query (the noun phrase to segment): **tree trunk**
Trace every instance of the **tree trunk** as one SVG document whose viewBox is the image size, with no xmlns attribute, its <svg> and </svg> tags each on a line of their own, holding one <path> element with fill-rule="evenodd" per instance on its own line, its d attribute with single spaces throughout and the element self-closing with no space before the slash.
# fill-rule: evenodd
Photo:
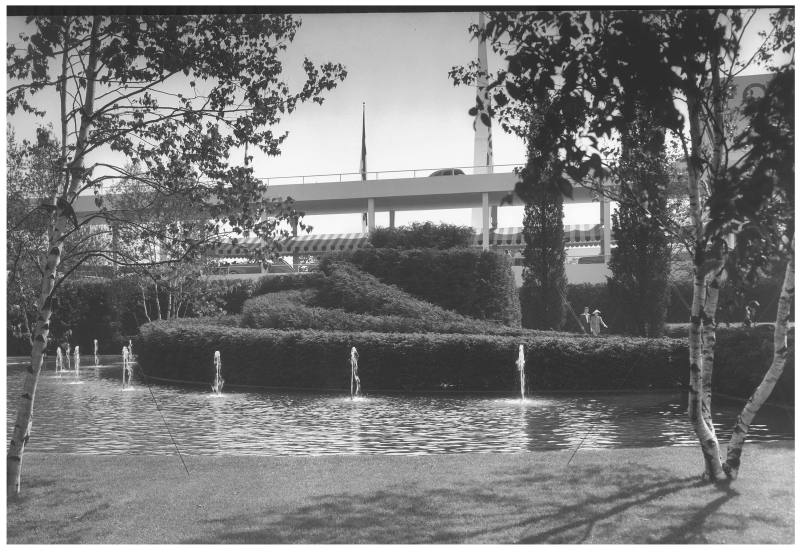
<svg viewBox="0 0 800 552">
<path fill-rule="evenodd" d="M 700 154 L 702 144 L 701 109 L 699 94 L 687 93 L 687 102 L 690 126 L 691 144 L 690 157 L 687 164 L 690 208 L 695 240 L 694 265 L 694 280 L 689 337 L 690 383 L 688 412 L 690 421 L 701 446 L 705 464 L 705 476 L 714 481 L 724 477 L 718 441 L 714 433 L 710 411 L 703 413 L 703 337 L 702 326 L 708 326 L 705 314 L 706 296 L 706 277 L 707 271 L 705 253 L 706 243 L 702 218 L 702 207 L 700 199 L 700 176 L 702 169 Z"/>
<path fill-rule="evenodd" d="M 711 413 L 712 389 L 712 383 L 715 353 L 716 336 L 715 331 L 716 323 L 715 318 L 718 306 L 720 289 L 723 279 L 723 264 L 718 268 L 714 270 L 708 282 L 702 318 L 703 325 L 702 330 L 702 354 L 703 358 L 701 382 L 702 383 L 701 414 L 711 432 L 715 434 Z"/>
<path fill-rule="evenodd" d="M 725 472 L 730 479 L 736 479 L 740 465 L 742 448 L 750 426 L 758 411 L 769 396 L 778 380 L 783 372 L 786 362 L 788 350 L 787 332 L 791 308 L 794 298 L 794 240 L 792 240 L 790 257 L 786 268 L 785 275 L 779 300 L 773 339 L 773 360 L 770 367 L 759 385 L 744 407 L 738 418 L 728 445 L 727 456 L 724 466 Z"/>
<path fill-rule="evenodd" d="M 157 320 L 163 320 L 161 306 L 160 302 L 159 289 L 157 282 L 154 281 L 153 286 L 154 284 L 155 296 L 156 308 Z"/>
<path fill-rule="evenodd" d="M 149 315 L 147 305 L 147 299 L 146 297 L 144 285 L 139 284 L 140 289 L 142 298 L 142 304 L 145 316 L 148 322 L 152 321 Z"/>
<path fill-rule="evenodd" d="M 21 471 L 24 449 L 30 437 L 34 399 L 49 333 L 53 294 L 55 290 L 56 275 L 63 249 L 63 239 L 69 220 L 64 205 L 71 202 L 84 175 L 84 153 L 86 149 L 89 130 L 94 112 L 95 79 L 98 61 L 100 16 L 93 16 L 88 60 L 86 68 L 87 82 L 82 110 L 81 122 L 75 148 L 75 157 L 65 175 L 64 202 L 56 203 L 56 213 L 48 238 L 48 254 L 42 277 L 38 307 L 38 314 L 31 356 L 31 364 L 28 368 L 23 384 L 23 389 L 7 454 L 7 497 L 19 495 L 21 484 Z M 67 38 L 65 33 L 65 49 L 67 46 Z"/>
</svg>

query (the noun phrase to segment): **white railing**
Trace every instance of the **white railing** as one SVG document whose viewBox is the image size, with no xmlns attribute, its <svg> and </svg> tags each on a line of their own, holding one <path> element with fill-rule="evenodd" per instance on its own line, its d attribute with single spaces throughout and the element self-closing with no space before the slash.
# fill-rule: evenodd
<svg viewBox="0 0 800 552">
<path fill-rule="evenodd" d="M 408 169 L 385 171 L 367 171 L 367 180 L 380 180 L 402 178 L 413 178 L 428 177 L 434 171 L 445 169 L 458 169 L 469 175 L 474 174 L 483 174 L 489 172 L 486 166 L 452 166 L 443 167 Z M 313 183 L 342 182 L 360 180 L 361 172 L 350 172 L 346 173 L 339 173 L 273 177 L 258 177 L 268 185 L 285 185 Z M 510 173 L 517 167 L 524 165 L 524 163 L 518 164 L 491 165 L 491 173 Z M 476 173 L 475 169 L 481 169 Z"/>
<path fill-rule="evenodd" d="M 457 166 L 379 171 L 367 171 L 367 180 L 380 180 L 404 178 L 419 178 L 431 176 L 432 171 L 458 169 L 468 175 L 492 173 L 512 173 L 516 167 L 524 166 L 524 162 L 519 164 L 500 164 L 490 166 L 490 171 L 484 166 Z M 344 173 L 338 173 L 307 175 L 271 177 L 257 177 L 268 185 L 289 185 L 356 181 L 361 179 L 361 172 L 348 172 Z M 101 194 L 112 194 L 125 190 L 125 184 L 109 183 L 101 187 Z M 202 180 L 200 182 L 212 182 Z"/>
</svg>

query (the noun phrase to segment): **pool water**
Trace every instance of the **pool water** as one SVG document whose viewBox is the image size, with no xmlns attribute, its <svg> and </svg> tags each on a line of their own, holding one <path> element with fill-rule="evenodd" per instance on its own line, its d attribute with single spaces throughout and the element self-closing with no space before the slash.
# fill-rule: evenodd
<svg viewBox="0 0 800 552">
<path fill-rule="evenodd" d="M 348 394 L 226 389 L 222 396 L 214 396 L 209 386 L 185 386 L 150 382 L 148 389 L 137 366 L 132 388 L 122 389 L 122 364 L 120 356 L 102 356 L 96 368 L 91 356 L 84 357 L 80 372 L 56 373 L 51 359 L 41 374 L 34 406 L 34 423 L 27 451 L 109 454 L 175 454 L 171 436 L 183 454 L 216 455 L 430 454 L 476 452 L 515 452 L 559 449 L 658 446 L 697 446 L 686 412 L 686 392 L 554 394 L 532 392 L 523 403 L 511 389 L 507 396 L 372 394 L 366 388 L 364 397 L 351 402 Z M 766 406 L 758 415 L 748 441 L 794 440 L 793 412 Z M 9 440 L 27 358 L 8 358 L 7 383 L 7 436 Z M 714 402 L 715 427 L 720 440 L 727 440 L 742 404 L 717 398 Z"/>
</svg>

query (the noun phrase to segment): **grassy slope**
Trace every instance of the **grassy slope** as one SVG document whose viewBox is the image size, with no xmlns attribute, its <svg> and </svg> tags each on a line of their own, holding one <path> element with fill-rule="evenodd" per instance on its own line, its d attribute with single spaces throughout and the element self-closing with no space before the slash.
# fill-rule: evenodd
<svg viewBox="0 0 800 552">
<path fill-rule="evenodd" d="M 701 454 L 696 447 L 579 451 L 567 466 L 571 451 L 535 452 L 515 454 L 465 454 L 418 456 L 237 457 L 186 456 L 191 475 L 187 476 L 176 456 L 79 456 L 63 454 L 27 454 L 23 474 L 23 499 L 8 502 L 8 543 L 578 543 L 792 543 L 794 539 L 794 452 L 792 444 L 746 445 L 741 478 L 726 489 L 702 483 L 697 476 L 702 470 Z"/>
</svg>

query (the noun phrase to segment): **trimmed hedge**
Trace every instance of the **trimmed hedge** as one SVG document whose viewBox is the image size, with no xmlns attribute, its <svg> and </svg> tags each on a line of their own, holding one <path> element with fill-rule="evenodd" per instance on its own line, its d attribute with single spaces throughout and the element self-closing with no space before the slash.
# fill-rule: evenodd
<svg viewBox="0 0 800 552">
<path fill-rule="evenodd" d="M 298 329 L 362 331 L 410 333 L 419 332 L 458 333 L 481 333 L 499 335 L 525 335 L 526 330 L 499 325 L 460 316 L 413 298 L 395 289 L 395 294 L 400 296 L 400 303 L 407 307 L 411 303 L 412 309 L 398 309 L 406 315 L 388 314 L 378 316 L 362 313 L 349 312 L 341 308 L 327 308 L 314 305 L 316 301 L 314 290 L 293 290 L 268 294 L 252 298 L 245 302 L 241 326 L 253 328 L 267 328 L 291 330 Z M 385 305 L 382 310 L 389 311 L 396 310 Z M 393 288 L 379 283 L 381 287 Z M 414 311 L 414 304 L 420 307 Z M 358 289 L 353 294 L 359 296 Z"/>
<path fill-rule="evenodd" d="M 773 356 L 773 324 L 763 324 L 752 328 L 717 326 L 713 383 L 716 392 L 744 397 L 749 397 L 759 384 L 771 364 Z M 788 336 L 789 351 L 785 368 L 770 397 L 771 401 L 786 404 L 794 404 L 795 377 L 794 372 L 794 331 L 789 331 Z M 667 326 L 667 335 L 677 338 L 686 338 L 688 334 L 689 324 Z"/>
<path fill-rule="evenodd" d="M 511 267 L 512 262 L 510 257 L 501 253 L 471 249 L 453 249 L 445 250 L 425 249 L 405 250 L 376 248 L 337 253 L 322 259 L 344 260 L 373 275 L 385 283 L 394 284 L 404 291 L 449 310 L 478 319 L 493 320 L 511 326 L 519 326 L 521 318 L 519 300 Z"/>
<path fill-rule="evenodd" d="M 435 224 L 431 222 L 415 222 L 410 225 L 397 228 L 376 228 L 370 235 L 370 243 L 377 248 L 417 249 L 424 248 L 444 249 L 470 247 L 472 243 L 475 231 L 470 227 L 447 224 Z"/>
<path fill-rule="evenodd" d="M 620 306 L 612 301 L 605 283 L 599 284 L 571 284 L 567 286 L 567 300 L 576 314 L 580 314 L 585 306 L 590 307 L 590 311 L 596 308 L 602 311 L 604 320 L 609 326 L 609 333 L 619 332 L 621 324 L 615 323 L 625 315 Z M 758 300 L 761 305 L 756 319 L 760 322 L 774 322 L 777 310 L 777 299 L 782 281 L 764 280 L 754 288 L 746 296 L 747 301 Z M 693 291 L 691 282 L 680 282 L 668 286 L 669 297 L 667 311 L 667 323 L 683 323 L 689 321 L 689 308 L 691 304 Z M 738 324 L 742 322 L 744 315 L 742 299 L 736 297 L 736 290 L 730 286 L 723 286 L 720 291 L 720 298 L 717 319 L 721 324 L 730 323 Z M 572 315 L 568 314 L 565 330 L 580 331 L 579 326 Z"/>
<path fill-rule="evenodd" d="M 220 350 L 226 384 L 274 387 L 349 389 L 349 348 L 356 346 L 359 353 L 359 375 L 365 392 L 381 390 L 429 391 L 434 390 L 516 392 L 518 375 L 515 363 L 520 343 L 526 347 L 527 377 L 532 390 L 595 390 L 669 388 L 688 383 L 688 350 L 682 342 L 671 339 L 555 337 L 530 335 L 523 337 L 445 334 L 392 334 L 369 332 L 286 331 L 224 327 L 216 325 L 183 324 L 179 320 L 143 324 L 135 345 L 139 364 L 148 375 L 162 378 L 195 381 L 213 381 L 213 352 Z"/>
<path fill-rule="evenodd" d="M 256 281 L 254 285 L 253 296 L 263 295 L 269 293 L 280 291 L 313 288 L 317 288 L 323 281 L 324 275 L 318 272 L 298 272 L 294 273 L 282 273 L 266 275 Z"/>
</svg>

